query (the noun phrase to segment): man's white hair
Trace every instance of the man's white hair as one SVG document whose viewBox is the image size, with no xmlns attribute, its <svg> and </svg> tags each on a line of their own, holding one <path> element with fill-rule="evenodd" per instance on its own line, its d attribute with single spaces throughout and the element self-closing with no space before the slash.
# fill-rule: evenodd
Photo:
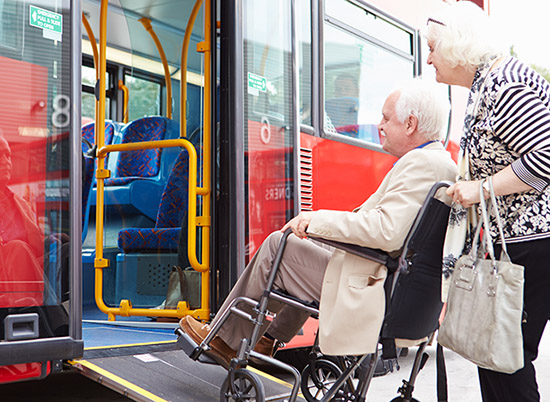
<svg viewBox="0 0 550 402">
<path fill-rule="evenodd" d="M 437 51 L 442 58 L 448 62 L 451 67 L 459 66 L 472 66 L 476 68 L 504 54 L 504 44 L 488 15 L 477 5 L 469 1 L 459 1 L 451 4 L 447 3 L 441 10 L 441 13 L 428 19 L 426 36 L 427 40 L 433 44 L 433 50 Z"/>
<path fill-rule="evenodd" d="M 416 78 L 405 83 L 398 90 L 399 96 L 395 105 L 395 111 L 398 119 L 403 123 L 410 115 L 414 115 L 418 121 L 418 131 L 425 136 L 427 141 L 442 139 L 447 127 L 450 108 L 449 96 L 447 86 L 426 81 L 420 78 Z"/>
</svg>

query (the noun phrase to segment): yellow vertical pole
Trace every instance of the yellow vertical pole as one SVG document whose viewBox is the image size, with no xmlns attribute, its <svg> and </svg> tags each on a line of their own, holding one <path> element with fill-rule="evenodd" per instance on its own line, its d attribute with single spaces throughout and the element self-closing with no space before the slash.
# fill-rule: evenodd
<svg viewBox="0 0 550 402">
<path fill-rule="evenodd" d="M 211 54 L 211 0 L 205 0 L 204 7 L 204 29 L 205 35 L 204 46 L 201 48 L 204 53 L 204 103 L 203 126 L 203 182 L 202 186 L 205 191 L 203 198 L 203 206 L 202 215 L 207 217 L 207 221 L 202 228 L 202 256 L 201 263 L 207 267 L 210 267 L 210 211 L 211 193 L 210 189 L 211 179 L 210 159 L 211 151 Z M 206 310 L 209 306 L 210 270 L 202 272 L 201 307 Z M 199 43 L 199 51 L 201 51 L 200 47 Z"/>
<path fill-rule="evenodd" d="M 118 88 L 122 90 L 123 92 L 123 122 L 124 124 L 128 123 L 128 109 L 129 93 L 128 89 L 124 84 L 122 80 L 118 80 Z"/>
<path fill-rule="evenodd" d="M 103 268 L 109 267 L 109 261 L 103 258 L 103 229 L 104 211 L 103 207 L 104 203 L 104 179 L 109 177 L 109 172 L 105 170 L 105 155 L 98 155 L 96 179 L 97 179 L 96 224 L 96 257 L 94 261 L 95 273 L 95 298 L 99 308 L 107 308 L 103 300 Z M 96 144 L 98 150 L 104 146 L 105 128 L 105 102 L 106 80 L 106 30 L 107 20 L 108 0 L 101 0 L 100 13 L 99 55 L 99 99 L 95 125 L 97 138 Z M 114 315 L 109 315 L 109 319 L 114 320 Z"/>
</svg>

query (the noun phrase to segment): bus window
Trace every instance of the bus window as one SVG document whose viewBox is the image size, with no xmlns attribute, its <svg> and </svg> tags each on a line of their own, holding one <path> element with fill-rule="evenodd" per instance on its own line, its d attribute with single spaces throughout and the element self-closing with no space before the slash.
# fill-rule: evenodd
<svg viewBox="0 0 550 402">
<path fill-rule="evenodd" d="M 23 5 L 22 2 L 18 2 L 13 0 L 0 0 L 0 47 L 5 48 L 3 49 L 20 52 L 23 34 L 22 20 L 15 17 L 21 14 Z"/>
<path fill-rule="evenodd" d="M 412 50 L 413 33 L 383 21 L 369 25 L 369 13 L 364 10 L 355 20 L 363 16 L 362 24 L 358 23 L 351 27 L 336 20 L 327 14 L 324 26 L 324 135 L 343 135 L 376 144 L 380 143 L 377 125 L 380 119 L 380 111 L 386 96 L 394 87 L 396 81 L 414 77 L 414 61 Z M 376 34 L 375 29 L 380 29 L 378 37 L 392 40 L 388 47 L 379 41 L 374 42 L 370 36 Z M 329 7 L 335 0 L 327 4 L 327 12 L 333 11 L 336 7 Z M 396 30 L 394 35 L 386 35 L 387 30 Z M 351 29 L 360 27 L 366 28 L 361 31 Z M 337 4 L 351 4 L 340 0 Z M 404 35 L 407 35 L 408 41 L 404 40 Z M 347 12 L 347 16 L 354 15 Z"/>
<path fill-rule="evenodd" d="M 312 126 L 311 113 L 312 100 L 311 99 L 312 94 L 311 91 L 312 74 L 311 53 L 312 46 L 311 13 L 311 0 L 296 2 L 297 21 L 300 21 L 297 32 L 298 40 L 298 63 L 299 73 L 298 77 L 299 91 L 298 90 L 300 111 L 299 118 L 299 123 L 305 125 Z"/>
<path fill-rule="evenodd" d="M 161 83 L 140 77 L 135 74 L 125 74 L 125 84 L 128 88 L 129 92 L 129 100 L 128 104 L 129 122 L 146 116 L 155 116 L 161 114 Z"/>
<path fill-rule="evenodd" d="M 83 64 L 81 72 L 82 74 L 82 121 L 83 125 L 95 119 L 95 103 L 96 99 L 94 93 L 94 88 L 96 84 L 95 74 L 95 69 L 91 66 Z M 107 90 L 105 114 L 106 112 L 106 119 L 112 119 L 111 108 L 111 96 L 113 96 L 111 91 Z M 107 69 L 107 89 L 110 88 L 112 81 L 112 73 Z"/>
</svg>

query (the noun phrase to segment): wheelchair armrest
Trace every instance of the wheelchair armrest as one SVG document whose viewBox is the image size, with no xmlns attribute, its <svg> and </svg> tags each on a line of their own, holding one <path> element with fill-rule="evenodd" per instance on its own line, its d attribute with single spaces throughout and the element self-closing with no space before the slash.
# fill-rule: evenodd
<svg viewBox="0 0 550 402">
<path fill-rule="evenodd" d="M 379 249 L 375 249 L 358 245 L 315 237 L 314 240 L 342 250 L 360 257 L 368 259 L 386 266 L 390 272 L 395 272 L 398 266 L 398 258 L 391 257 L 389 254 Z"/>
</svg>

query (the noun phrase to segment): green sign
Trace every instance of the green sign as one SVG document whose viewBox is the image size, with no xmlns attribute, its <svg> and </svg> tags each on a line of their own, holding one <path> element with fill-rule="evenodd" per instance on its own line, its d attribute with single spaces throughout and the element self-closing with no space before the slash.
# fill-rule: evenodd
<svg viewBox="0 0 550 402">
<path fill-rule="evenodd" d="M 36 27 L 44 29 L 55 33 L 62 34 L 62 15 L 57 13 L 53 12 L 34 6 L 30 5 L 30 25 Z"/>
<path fill-rule="evenodd" d="M 248 75 L 248 84 L 249 88 L 250 88 L 262 91 L 262 92 L 266 92 L 267 86 L 267 80 L 266 78 L 256 74 L 249 72 Z"/>
</svg>

